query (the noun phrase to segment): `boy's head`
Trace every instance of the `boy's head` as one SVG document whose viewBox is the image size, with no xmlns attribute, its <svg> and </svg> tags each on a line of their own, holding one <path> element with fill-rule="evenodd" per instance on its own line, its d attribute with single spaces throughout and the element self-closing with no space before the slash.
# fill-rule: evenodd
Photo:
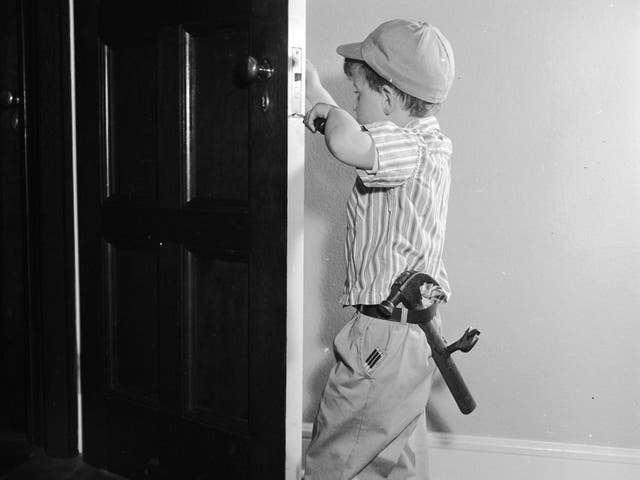
<svg viewBox="0 0 640 480">
<path fill-rule="evenodd" d="M 393 91 L 399 98 L 403 108 L 413 117 L 421 117 L 435 113 L 448 94 L 454 77 L 454 58 L 450 44 L 438 29 L 424 22 L 415 22 L 404 20 L 391 20 L 380 25 L 362 42 L 340 45 L 336 51 L 345 58 L 344 70 L 348 77 L 353 80 L 359 94 L 358 82 L 374 92 Z"/>
</svg>

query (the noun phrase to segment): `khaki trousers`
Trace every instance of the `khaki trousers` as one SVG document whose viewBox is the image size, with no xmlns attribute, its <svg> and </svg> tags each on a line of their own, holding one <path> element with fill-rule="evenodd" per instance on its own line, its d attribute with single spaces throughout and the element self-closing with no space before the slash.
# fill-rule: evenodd
<svg viewBox="0 0 640 480">
<path fill-rule="evenodd" d="M 426 405 L 429 396 L 434 365 L 424 332 L 417 325 L 376 319 L 357 312 L 336 337 L 334 343 L 337 362 L 328 379 L 314 424 L 313 433 L 306 457 L 305 480 L 369 480 L 380 479 L 407 480 L 428 480 Z"/>
</svg>

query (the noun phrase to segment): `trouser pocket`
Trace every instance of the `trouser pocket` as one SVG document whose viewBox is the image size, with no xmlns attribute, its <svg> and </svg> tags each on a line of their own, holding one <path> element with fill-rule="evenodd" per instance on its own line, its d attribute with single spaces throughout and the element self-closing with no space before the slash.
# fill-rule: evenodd
<svg viewBox="0 0 640 480">
<path fill-rule="evenodd" d="M 361 315 L 358 321 L 361 323 L 360 333 L 360 338 L 358 344 L 358 356 L 360 368 L 365 375 L 370 377 L 374 377 L 377 371 L 385 365 L 391 352 L 391 346 L 392 334 L 391 330 L 392 322 L 376 319 Z"/>
</svg>

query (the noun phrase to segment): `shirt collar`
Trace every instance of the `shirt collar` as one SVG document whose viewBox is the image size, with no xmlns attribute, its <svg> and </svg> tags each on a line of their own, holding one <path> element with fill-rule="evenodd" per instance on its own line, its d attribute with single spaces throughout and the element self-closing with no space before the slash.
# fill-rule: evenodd
<svg viewBox="0 0 640 480">
<path fill-rule="evenodd" d="M 411 119 L 404 127 L 398 127 L 403 129 L 412 130 L 418 130 L 422 132 L 433 130 L 439 130 L 439 124 L 435 116 L 429 116 L 416 118 Z M 375 122 L 363 125 L 363 129 L 368 130 L 371 128 L 382 125 L 386 123 L 393 123 L 386 121 L 382 121 L 378 122 Z"/>
<path fill-rule="evenodd" d="M 407 123 L 404 128 L 407 129 L 425 131 L 435 130 L 439 129 L 439 124 L 435 116 L 428 116 L 426 117 L 414 118 Z"/>
</svg>

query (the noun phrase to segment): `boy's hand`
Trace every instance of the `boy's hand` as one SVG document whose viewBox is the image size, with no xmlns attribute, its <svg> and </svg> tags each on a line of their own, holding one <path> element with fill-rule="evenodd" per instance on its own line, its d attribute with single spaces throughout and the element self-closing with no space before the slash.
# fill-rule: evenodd
<svg viewBox="0 0 640 480">
<path fill-rule="evenodd" d="M 317 132 L 316 124 L 315 123 L 316 119 L 326 120 L 329 114 L 330 110 L 336 108 L 334 105 L 323 103 L 317 103 L 306 113 L 304 121 L 305 126 L 312 132 L 315 133 Z"/>
</svg>

